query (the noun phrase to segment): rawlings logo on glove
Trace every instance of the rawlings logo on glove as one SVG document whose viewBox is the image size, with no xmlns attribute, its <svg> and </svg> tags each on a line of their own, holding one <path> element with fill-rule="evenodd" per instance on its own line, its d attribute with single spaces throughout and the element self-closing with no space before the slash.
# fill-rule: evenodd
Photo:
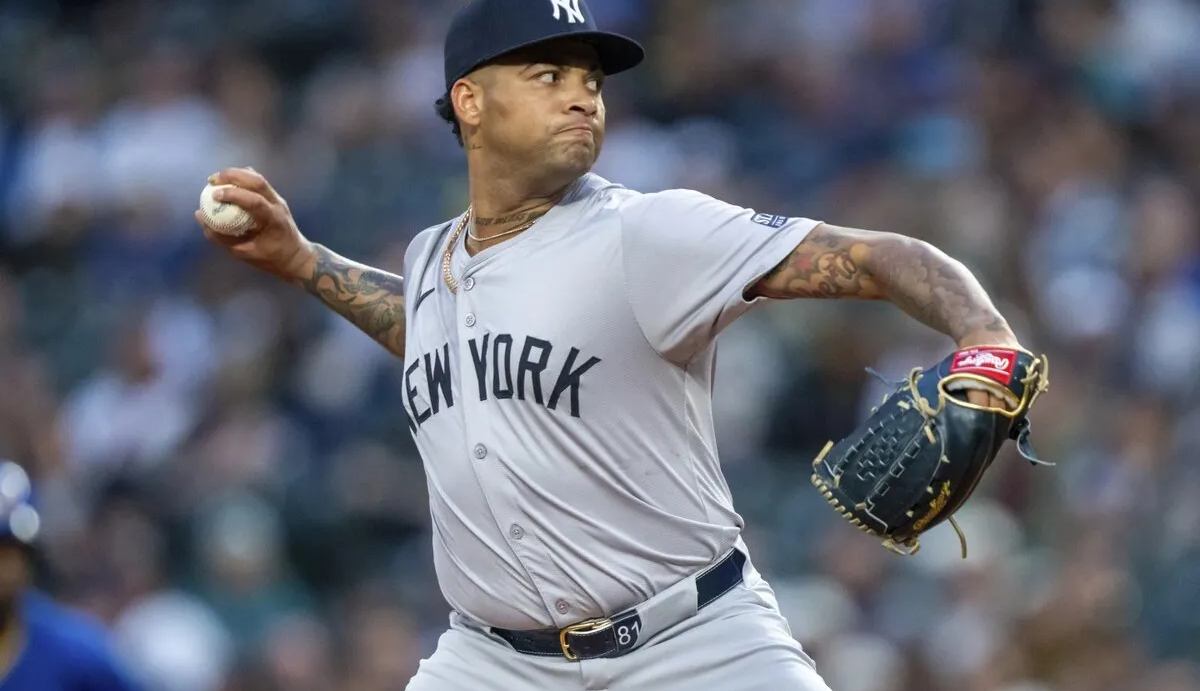
<svg viewBox="0 0 1200 691">
<path fill-rule="evenodd" d="M 829 442 L 813 463 L 812 482 L 831 505 L 859 529 L 882 538 L 885 548 L 908 556 L 918 551 L 920 534 L 948 518 L 958 534 L 966 558 L 966 540 L 952 516 L 970 496 L 1005 440 L 1016 439 L 1019 453 L 1034 464 L 1042 464 L 1029 444 L 1028 410 L 1049 385 L 1047 357 L 1008 348 L 974 347 L 957 351 L 933 367 L 913 370 L 858 429 L 837 443 Z M 963 390 L 980 388 L 1010 403 L 1007 409 L 970 404 Z"/>
<path fill-rule="evenodd" d="M 1013 373 L 1013 366 L 1016 360 L 1015 351 L 998 349 L 976 348 L 971 348 L 955 352 L 950 370 L 950 374 L 964 373 L 977 374 L 991 378 L 1003 385 L 1007 385 L 1011 381 Z"/>
</svg>

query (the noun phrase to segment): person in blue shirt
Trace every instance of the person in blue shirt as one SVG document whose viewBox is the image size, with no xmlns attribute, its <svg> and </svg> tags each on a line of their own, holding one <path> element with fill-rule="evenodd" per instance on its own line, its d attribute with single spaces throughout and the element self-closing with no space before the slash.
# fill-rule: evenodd
<svg viewBox="0 0 1200 691">
<path fill-rule="evenodd" d="M 109 647 L 104 630 L 97 624 L 57 604 L 33 587 L 33 552 L 40 525 L 40 519 L 30 500 L 32 493 L 28 476 L 20 466 L 10 461 L 0 461 L 0 691 L 137 691 L 138 687 L 123 670 Z"/>
</svg>

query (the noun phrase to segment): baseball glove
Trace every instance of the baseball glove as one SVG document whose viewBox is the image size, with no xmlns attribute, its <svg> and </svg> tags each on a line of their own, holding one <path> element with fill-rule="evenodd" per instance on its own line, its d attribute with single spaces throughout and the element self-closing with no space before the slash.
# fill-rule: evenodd
<svg viewBox="0 0 1200 691">
<path fill-rule="evenodd" d="M 832 506 L 861 530 L 881 538 L 885 547 L 904 556 L 918 552 L 920 534 L 949 518 L 958 535 L 966 558 L 966 539 L 952 516 L 970 496 L 1006 439 L 1016 440 L 1019 453 L 1032 463 L 1044 465 L 1030 446 L 1028 410 L 1048 387 L 1048 358 L 1009 348 L 975 347 L 957 351 L 933 367 L 913 370 L 905 381 L 888 382 L 896 387 L 872 413 L 869 419 L 840 442 L 829 442 L 813 463 L 812 482 Z M 982 389 L 1008 402 L 1004 409 L 976 405 L 967 400 L 967 389 Z"/>
</svg>

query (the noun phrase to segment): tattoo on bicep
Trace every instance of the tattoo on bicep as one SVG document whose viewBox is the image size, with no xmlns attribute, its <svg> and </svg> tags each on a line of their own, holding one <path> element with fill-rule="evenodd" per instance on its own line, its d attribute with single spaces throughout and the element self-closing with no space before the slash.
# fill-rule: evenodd
<svg viewBox="0 0 1200 691">
<path fill-rule="evenodd" d="M 758 283 L 758 293 L 768 297 L 781 298 L 828 298 L 851 297 L 872 298 L 879 297 L 878 288 L 870 275 L 862 270 L 861 259 L 866 246 L 861 240 L 836 233 L 824 226 L 819 226 L 782 262 Z"/>
<path fill-rule="evenodd" d="M 304 287 L 337 313 L 341 315 L 395 354 L 402 355 L 404 350 L 405 314 L 403 278 L 349 261 L 340 257 L 323 247 L 316 246 L 317 260 L 312 276 L 304 282 Z"/>
<path fill-rule="evenodd" d="M 928 243 L 889 233 L 877 233 L 821 225 L 817 228 L 778 266 L 756 285 L 755 294 L 776 298 L 843 298 L 888 299 L 918 320 L 957 339 L 970 334 L 986 333 L 1007 334 L 1010 327 L 993 305 L 985 290 L 967 268 Z"/>
</svg>

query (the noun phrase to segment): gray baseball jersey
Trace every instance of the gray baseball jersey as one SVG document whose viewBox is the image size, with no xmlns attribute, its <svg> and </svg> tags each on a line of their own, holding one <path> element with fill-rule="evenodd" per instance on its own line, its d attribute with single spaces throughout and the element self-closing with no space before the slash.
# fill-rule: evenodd
<svg viewBox="0 0 1200 691">
<path fill-rule="evenodd" d="M 716 335 L 755 303 L 744 300 L 743 291 L 784 259 L 819 222 L 757 213 L 687 190 L 640 195 L 589 173 L 574 183 L 562 201 L 526 233 L 470 258 L 461 241 L 453 252 L 451 269 L 461 288 L 453 294 L 442 279 L 442 255 L 456 221 L 428 229 L 412 241 L 405 260 L 407 319 L 404 396 L 409 425 L 424 462 L 431 505 L 435 564 L 442 592 L 455 610 L 488 625 L 514 629 L 560 627 L 635 605 L 708 564 L 733 546 L 743 528 L 718 463 L 711 410 Z"/>
</svg>

